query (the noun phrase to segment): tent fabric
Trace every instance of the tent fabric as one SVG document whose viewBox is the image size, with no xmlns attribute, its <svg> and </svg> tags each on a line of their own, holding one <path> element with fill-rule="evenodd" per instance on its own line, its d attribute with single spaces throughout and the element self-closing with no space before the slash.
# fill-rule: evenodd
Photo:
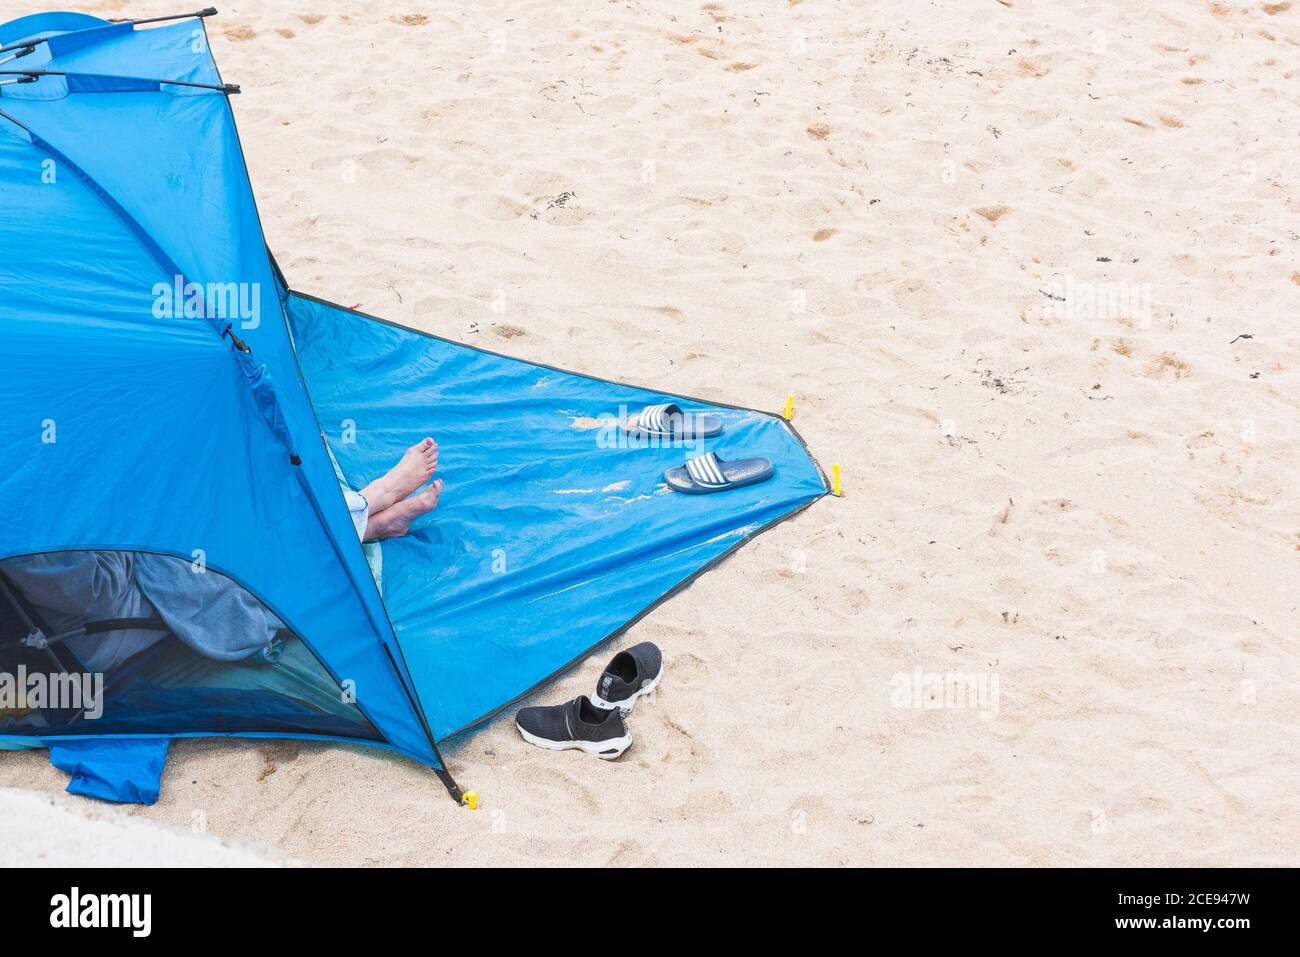
<svg viewBox="0 0 1300 957">
<path fill-rule="evenodd" d="M 47 70 L 33 82 L 0 86 L 0 282 L 6 290 L 0 382 L 0 495 L 24 508 L 0 512 L 0 558 L 66 550 L 134 550 L 201 560 L 255 596 L 296 634 L 335 684 L 355 689 L 356 706 L 382 741 L 353 737 L 334 722 L 303 719 L 296 736 L 381 743 L 441 771 L 437 743 L 483 720 L 618 632 L 750 537 L 827 494 L 825 478 L 789 424 L 774 416 L 564 372 L 409 330 L 291 291 L 267 249 L 228 97 L 200 20 L 189 18 L 148 27 L 46 13 L 0 25 L 0 44 L 52 38 L 1 69 Z M 703 450 L 630 444 L 607 424 L 622 411 L 670 401 L 721 416 L 727 428 L 707 449 L 769 457 L 777 474 L 759 486 L 698 498 L 674 494 L 662 484 L 662 471 Z M 333 463 L 354 488 L 381 474 L 425 434 L 438 439 L 445 499 L 405 537 L 382 544 L 383 594 L 357 537 Z M 208 733 L 258 736 L 266 690 L 224 690 Z M 170 688 L 167 707 L 185 711 L 184 688 Z M 134 734 L 167 734 L 142 716 Z"/>
<path fill-rule="evenodd" d="M 824 494 L 824 478 L 786 422 L 772 415 L 707 404 L 518 361 L 388 324 L 294 293 L 288 309 L 303 371 L 332 449 L 351 485 L 380 474 L 402 442 L 427 432 L 438 440 L 443 491 L 439 506 L 404 538 L 384 543 L 385 602 L 432 729 L 439 740 L 472 725 L 584 654 L 742 540 Z M 725 432 L 705 445 L 770 458 L 778 472 L 774 481 L 706 498 L 670 492 L 662 472 L 698 452 L 624 437 L 614 421 L 643 406 L 670 401 L 717 414 Z"/>
<path fill-rule="evenodd" d="M 108 26 L 109 22 L 90 15 L 70 12 L 50 12 L 30 15 L 0 25 L 0 46 L 7 46 L 13 43 L 30 38 L 49 35 L 83 33 Z"/>
<path fill-rule="evenodd" d="M 170 741 L 168 737 L 156 738 L 83 739 L 54 742 L 49 745 L 49 756 L 52 764 L 69 775 L 68 793 L 119 803 L 155 804 L 158 798 Z"/>
</svg>

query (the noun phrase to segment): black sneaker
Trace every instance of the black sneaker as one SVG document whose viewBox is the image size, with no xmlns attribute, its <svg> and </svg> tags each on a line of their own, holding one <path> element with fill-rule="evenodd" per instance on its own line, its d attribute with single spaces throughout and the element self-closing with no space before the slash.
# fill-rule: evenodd
<svg viewBox="0 0 1300 957">
<path fill-rule="evenodd" d="M 554 706 L 522 708 L 518 713 L 516 720 L 518 730 L 524 739 L 533 745 L 552 750 L 580 749 L 607 761 L 617 758 L 632 745 L 632 739 L 620 712 L 595 708 L 586 696 L 581 696 L 568 703 Z"/>
<path fill-rule="evenodd" d="M 663 672 L 663 661 L 660 649 L 651 642 L 643 642 L 617 654 L 606 668 L 598 681 L 596 693 L 592 697 L 592 703 L 598 708 L 610 710 L 616 709 L 625 716 L 631 712 L 638 697 L 651 693 L 659 683 Z"/>
</svg>

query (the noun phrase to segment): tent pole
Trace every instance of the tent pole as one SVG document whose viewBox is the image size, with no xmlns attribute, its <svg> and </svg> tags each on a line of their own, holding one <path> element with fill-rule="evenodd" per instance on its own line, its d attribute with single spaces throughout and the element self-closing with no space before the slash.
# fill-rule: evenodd
<svg viewBox="0 0 1300 957">
<path fill-rule="evenodd" d="M 133 26 L 143 24 L 152 24 L 190 18 L 203 18 L 216 15 L 218 11 L 211 6 L 201 11 L 139 20 L 126 20 L 108 21 L 110 25 L 129 24 Z M 34 40 L 25 40 L 6 46 L 0 47 L 0 53 L 24 50 L 16 56 L 25 56 L 34 51 L 35 47 L 45 42 L 48 38 L 42 38 Z M 102 27 L 92 27 L 86 29 L 106 29 Z"/>
<path fill-rule="evenodd" d="M 232 95 L 240 93 L 240 87 L 235 84 L 211 84 L 195 82 L 164 79 L 148 79 L 147 82 L 192 88 L 207 89 Z M 41 77 L 48 76 L 77 76 L 82 74 L 63 71 L 34 70 L 0 70 L 0 75 L 24 77 L 19 82 L 34 82 Z M 112 79 L 132 79 L 114 77 Z"/>
<path fill-rule="evenodd" d="M 303 471 L 300 460 L 294 463 L 300 483 L 325 531 L 334 552 L 345 570 L 362 602 L 363 610 L 375 629 L 379 643 L 389 658 L 391 666 L 426 736 L 436 761 L 442 767 L 434 769 L 446 787 L 450 796 L 460 806 L 463 802 L 463 793 L 447 769 L 436 740 L 429 725 L 413 679 L 409 675 L 409 669 L 398 668 L 393 652 L 384 638 L 384 630 L 379 626 L 362 594 L 366 589 L 352 572 L 350 564 L 342 553 L 340 545 L 330 533 L 323 509 Z M 271 252 L 268 244 L 263 244 L 268 261 L 275 275 L 284 289 L 285 300 L 280 302 L 282 318 L 301 387 L 306 397 L 323 449 L 329 454 L 328 446 L 311 398 L 294 343 L 288 314 L 287 301 L 292 292 L 284 275 Z M 367 576 L 370 587 L 374 589 L 388 629 L 405 667 L 405 655 L 396 639 L 396 633 L 373 578 Z M 244 149 L 232 108 L 227 99 L 227 107 L 235 134 L 250 195 L 253 191 Z M 220 70 L 212 59 L 218 81 L 224 83 Z M 200 26 L 207 41 L 206 21 L 200 19 Z M 260 211 L 257 220 L 261 228 Z M 211 50 L 209 42 L 206 49 Z"/>
<path fill-rule="evenodd" d="M 412 696 L 412 691 L 407 686 L 386 643 L 383 643 L 383 647 L 414 710 L 428 739 L 440 768 L 436 767 L 433 769 L 447 789 L 452 799 L 459 805 L 463 803 L 463 793 L 450 773 L 441 754 L 423 711 L 417 699 Z"/>
<path fill-rule="evenodd" d="M 180 14 L 144 19 L 130 21 L 133 25 L 150 24 L 189 18 L 205 18 L 211 16 L 215 16 L 218 12 L 216 8 L 212 7 L 208 7 L 196 12 Z"/>
</svg>

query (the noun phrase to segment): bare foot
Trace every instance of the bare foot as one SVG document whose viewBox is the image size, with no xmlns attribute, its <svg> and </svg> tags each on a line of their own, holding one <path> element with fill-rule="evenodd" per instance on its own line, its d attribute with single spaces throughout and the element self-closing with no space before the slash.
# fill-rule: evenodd
<svg viewBox="0 0 1300 957">
<path fill-rule="evenodd" d="M 428 481 L 436 471 L 438 460 L 438 447 L 432 438 L 426 438 L 407 450 L 398 464 L 385 475 L 366 486 L 362 491 L 370 505 L 372 514 L 384 511 L 404 500 Z"/>
<path fill-rule="evenodd" d="M 363 540 L 368 541 L 397 538 L 408 534 L 411 522 L 434 509 L 438 502 L 443 484 L 440 478 L 421 493 L 414 495 L 378 512 L 372 512 L 369 517 Z"/>
</svg>

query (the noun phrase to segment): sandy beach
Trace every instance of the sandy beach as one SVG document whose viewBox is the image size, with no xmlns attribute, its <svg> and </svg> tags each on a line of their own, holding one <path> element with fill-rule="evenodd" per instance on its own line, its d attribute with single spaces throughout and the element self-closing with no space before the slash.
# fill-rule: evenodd
<svg viewBox="0 0 1300 957">
<path fill-rule="evenodd" d="M 616 763 L 530 748 L 506 715 L 443 748 L 457 781 L 482 795 L 478 812 L 455 807 L 429 769 L 377 750 L 289 741 L 177 741 L 158 804 L 126 815 L 266 850 L 271 860 L 323 865 L 1284 865 L 1300 852 L 1300 372 L 1299 3 L 965 1 L 951 4 L 668 2 L 337 3 L 223 3 L 208 27 L 222 76 L 243 89 L 233 102 L 269 245 L 294 287 L 416 328 L 541 363 L 670 392 L 777 411 L 795 394 L 794 422 L 823 466 L 841 464 L 845 491 L 767 532 L 529 702 L 554 704 L 590 691 L 612 650 L 650 639 L 667 655 L 664 684 L 631 717 L 634 747 Z M 41 751 L 0 755 L 0 786 L 59 793 L 67 782 Z M 173 0 L 114 0 L 78 8 L 107 18 L 177 13 Z M 35 9 L 3 0 L 0 20 Z"/>
</svg>

